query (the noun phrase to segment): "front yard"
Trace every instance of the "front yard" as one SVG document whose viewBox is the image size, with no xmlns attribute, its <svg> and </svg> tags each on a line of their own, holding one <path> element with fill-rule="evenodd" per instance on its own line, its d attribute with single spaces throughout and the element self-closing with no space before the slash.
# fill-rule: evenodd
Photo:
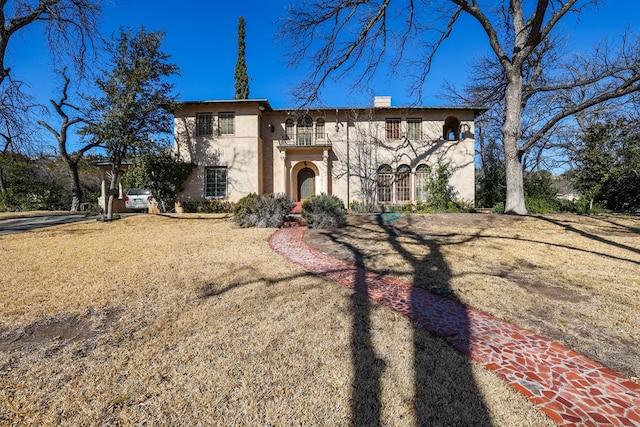
<svg viewBox="0 0 640 427">
<path fill-rule="evenodd" d="M 503 426 L 552 425 L 546 416 L 493 375 L 395 313 L 341 287 L 309 275 L 271 251 L 267 241 L 273 230 L 238 228 L 227 219 L 212 215 L 172 217 L 141 215 L 110 223 L 92 221 L 0 237 L 2 276 L 0 290 L 0 424 L 31 425 L 100 425 L 123 424 L 176 425 L 367 425 L 482 425 Z M 332 255 L 363 262 L 368 266 L 444 293 L 553 338 L 631 377 L 638 377 L 638 338 L 640 287 L 639 219 L 562 217 L 516 218 L 488 215 L 429 215 L 383 220 L 373 217 L 352 217 L 349 228 L 330 232 L 311 229 L 308 242 Z"/>
</svg>

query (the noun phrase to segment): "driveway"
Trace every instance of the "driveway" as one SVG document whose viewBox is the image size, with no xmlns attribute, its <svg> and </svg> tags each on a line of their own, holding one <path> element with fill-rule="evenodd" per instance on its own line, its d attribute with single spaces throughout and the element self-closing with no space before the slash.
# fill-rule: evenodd
<svg viewBox="0 0 640 427">
<path fill-rule="evenodd" d="M 35 229 L 70 223 L 89 220 L 95 220 L 95 217 L 87 216 L 84 214 L 61 214 L 56 215 L 48 215 L 25 217 L 6 219 L 0 219 L 0 235 L 3 235 L 27 231 Z"/>
</svg>

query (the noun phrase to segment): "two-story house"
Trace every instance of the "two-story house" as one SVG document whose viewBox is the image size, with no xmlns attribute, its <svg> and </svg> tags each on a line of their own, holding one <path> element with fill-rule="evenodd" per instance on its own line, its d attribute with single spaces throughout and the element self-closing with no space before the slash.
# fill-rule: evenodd
<svg viewBox="0 0 640 427">
<path fill-rule="evenodd" d="M 373 108 L 327 108 L 304 110 L 273 109 L 266 99 L 182 102 L 175 112 L 175 151 L 184 159 L 195 163 L 196 167 L 184 187 L 178 201 L 218 198 L 236 201 L 250 193 L 286 193 L 294 202 L 321 193 L 337 195 L 347 206 L 354 201 L 366 204 L 403 204 L 429 199 L 428 183 L 434 169 L 440 164 L 448 164 L 453 172 L 450 182 L 459 199 L 474 203 L 474 118 L 485 109 L 456 107 L 393 107 L 390 97 L 376 97 Z"/>
</svg>

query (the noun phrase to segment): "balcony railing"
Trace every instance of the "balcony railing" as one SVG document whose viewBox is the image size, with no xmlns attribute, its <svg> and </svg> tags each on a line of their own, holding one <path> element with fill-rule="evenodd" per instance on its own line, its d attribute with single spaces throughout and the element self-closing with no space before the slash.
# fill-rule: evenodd
<svg viewBox="0 0 640 427">
<path fill-rule="evenodd" d="M 284 135 L 281 136 L 278 141 L 280 146 L 293 146 L 302 147 L 309 146 L 307 147 L 320 146 L 331 146 L 332 144 L 328 134 L 316 135 L 318 134 L 301 134 L 291 137 Z"/>
</svg>

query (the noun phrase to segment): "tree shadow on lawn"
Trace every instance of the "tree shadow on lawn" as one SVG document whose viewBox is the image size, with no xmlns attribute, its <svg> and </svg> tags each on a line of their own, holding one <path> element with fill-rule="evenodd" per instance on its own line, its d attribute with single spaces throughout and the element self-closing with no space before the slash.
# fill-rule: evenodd
<svg viewBox="0 0 640 427">
<path fill-rule="evenodd" d="M 380 239 L 386 239 L 411 267 L 414 273 L 413 286 L 409 288 L 388 289 L 393 295 L 392 299 L 407 302 L 413 329 L 413 402 L 409 403 L 409 412 L 413 414 L 416 426 L 435 425 L 491 425 L 491 419 L 482 396 L 478 389 L 468 360 L 446 343 L 451 344 L 463 353 L 469 353 L 470 337 L 469 321 L 464 306 L 456 300 L 450 287 L 452 273 L 444 258 L 437 241 L 426 239 L 421 235 L 403 230 L 402 237 L 429 248 L 429 253 L 421 259 L 416 257 L 404 245 L 398 235 L 398 230 L 381 215 L 376 215 L 375 220 L 383 232 Z M 366 255 L 355 246 L 340 238 L 340 233 L 326 232 L 329 238 L 351 252 L 356 267 L 354 281 L 355 292 L 351 297 L 350 303 L 352 314 L 351 346 L 355 377 L 352 390 L 352 426 L 381 426 L 381 380 L 386 368 L 385 361 L 378 356 L 372 342 L 371 315 L 373 304 L 367 294 L 376 292 L 380 286 L 366 271 Z M 438 281 L 437 292 L 446 295 L 452 304 L 435 305 L 425 288 L 434 280 Z M 434 326 L 435 335 L 427 331 L 423 325 Z"/>
<path fill-rule="evenodd" d="M 595 234 L 582 230 L 571 225 L 548 217 L 541 216 L 536 218 L 564 229 L 565 230 L 580 235 L 580 236 L 597 242 L 602 243 L 637 254 L 640 254 L 640 248 L 630 246 L 619 243 L 613 241 Z M 624 226 L 608 221 L 605 222 L 613 225 L 614 224 L 618 227 L 626 229 L 631 234 L 638 234 L 640 230 Z M 627 260 L 632 262 L 631 260 Z"/>
</svg>

